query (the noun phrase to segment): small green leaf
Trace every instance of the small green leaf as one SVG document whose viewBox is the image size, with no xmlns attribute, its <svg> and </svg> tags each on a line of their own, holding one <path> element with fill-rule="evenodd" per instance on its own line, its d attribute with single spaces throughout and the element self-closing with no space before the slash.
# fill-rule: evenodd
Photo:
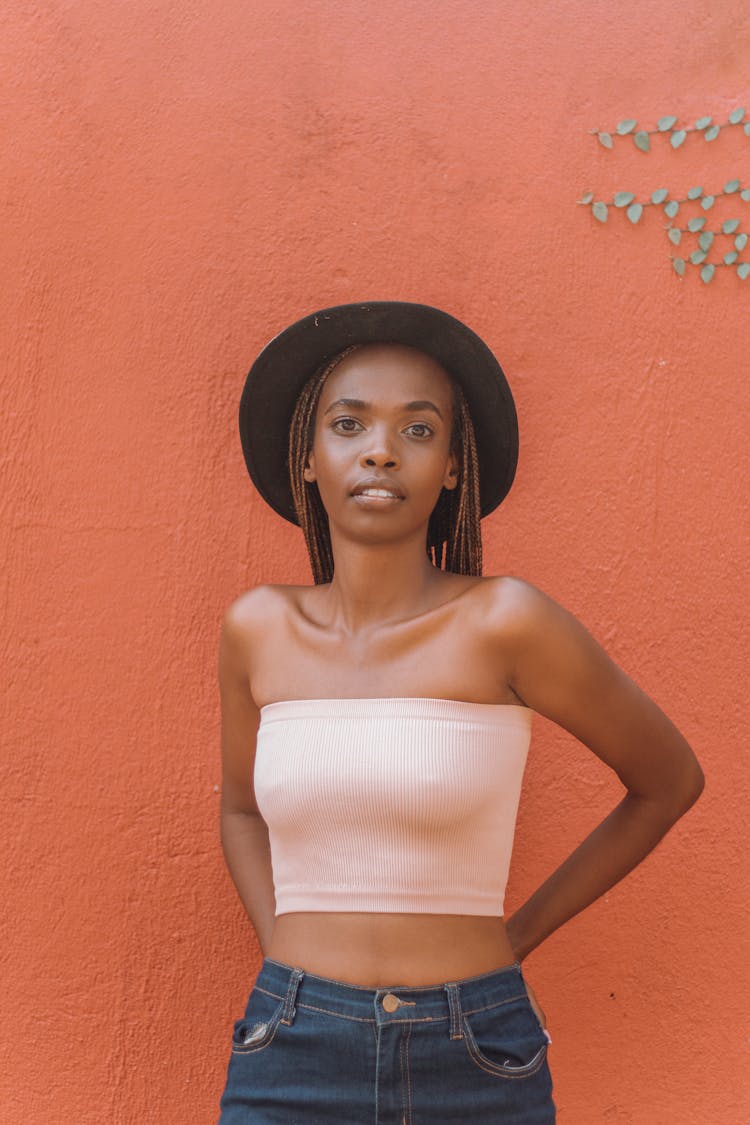
<svg viewBox="0 0 750 1125">
<path fill-rule="evenodd" d="M 691 200 L 695 200 L 701 196 L 703 192 L 703 188 L 700 186 L 694 186 L 689 189 L 687 193 L 687 199 Z"/>
<path fill-rule="evenodd" d="M 629 220 L 634 224 L 638 222 L 643 212 L 643 208 L 642 204 L 636 202 L 629 206 L 626 213 Z"/>
<path fill-rule="evenodd" d="M 727 234 L 732 234 L 738 228 L 740 221 L 739 219 L 727 219 L 722 224 L 722 233 Z"/>
<path fill-rule="evenodd" d="M 682 232 L 680 228 L 675 227 L 671 227 L 668 231 L 668 236 L 671 242 L 675 245 L 679 245 L 682 237 Z"/>
<path fill-rule="evenodd" d="M 738 251 L 732 251 L 725 254 L 723 261 L 725 265 L 732 265 L 737 260 L 738 256 Z"/>
<path fill-rule="evenodd" d="M 705 231 L 700 234 L 698 241 L 699 245 L 702 250 L 708 251 L 713 243 L 714 237 L 714 233 L 710 231 Z"/>
<path fill-rule="evenodd" d="M 657 127 L 660 132 L 664 132 L 668 131 L 676 124 L 677 120 L 676 116 L 666 116 L 659 119 Z"/>
<path fill-rule="evenodd" d="M 684 259 L 678 257 L 673 259 L 673 267 L 675 271 L 680 277 L 684 277 L 686 265 Z"/>
<path fill-rule="evenodd" d="M 700 216 L 691 218 L 688 222 L 688 230 L 692 232 L 699 231 L 705 224 L 707 218 Z"/>
<path fill-rule="evenodd" d="M 744 262 L 737 266 L 737 273 L 739 277 L 743 280 L 747 278 L 750 273 L 750 263 Z"/>
<path fill-rule="evenodd" d="M 651 198 L 651 202 L 654 204 L 660 204 L 667 198 L 668 194 L 668 189 L 657 189 L 652 193 Z"/>
<path fill-rule="evenodd" d="M 592 211 L 595 218 L 602 222 L 607 222 L 608 211 L 606 203 L 602 201 L 598 201 L 593 204 Z"/>
<path fill-rule="evenodd" d="M 746 135 L 750 136 L 750 122 L 748 122 L 743 125 L 743 130 L 745 134 Z"/>
<path fill-rule="evenodd" d="M 633 201 L 635 197 L 634 193 L 621 191 L 616 193 L 613 201 L 615 206 L 619 208 L 625 207 Z"/>
<path fill-rule="evenodd" d="M 714 276 L 715 268 L 714 264 L 706 264 L 701 271 L 701 278 L 704 283 L 709 283 Z"/>
<path fill-rule="evenodd" d="M 737 179 L 730 181 L 726 183 L 723 190 L 725 194 L 730 194 L 735 192 L 739 190 L 740 185 L 740 181 Z"/>
<path fill-rule="evenodd" d="M 743 189 L 740 193 L 740 198 L 746 202 L 750 201 L 750 189 Z"/>
<path fill-rule="evenodd" d="M 634 133 L 634 145 L 640 150 L 647 153 L 650 149 L 650 140 L 648 132 L 642 130 Z"/>
<path fill-rule="evenodd" d="M 626 119 L 619 122 L 616 128 L 617 134 L 622 136 L 632 132 L 638 122 L 633 119 Z"/>
<path fill-rule="evenodd" d="M 730 124 L 735 125 L 742 121 L 746 111 L 744 106 L 731 111 L 728 120 Z"/>
<path fill-rule="evenodd" d="M 670 142 L 671 146 L 676 149 L 682 145 L 686 137 L 686 130 L 677 130 L 670 135 Z"/>
<path fill-rule="evenodd" d="M 706 195 L 701 201 L 701 207 L 705 210 L 709 210 L 713 205 L 715 198 L 713 195 Z"/>
<path fill-rule="evenodd" d="M 748 234 L 743 232 L 737 235 L 734 240 L 734 245 L 738 251 L 742 251 L 746 247 L 748 240 Z"/>
<path fill-rule="evenodd" d="M 695 128 L 698 130 L 703 130 L 707 128 L 711 124 L 712 120 L 712 116 L 704 116 L 695 121 Z"/>
<path fill-rule="evenodd" d="M 664 210 L 666 217 L 673 218 L 679 213 L 679 202 L 676 200 L 670 200 L 665 206 Z"/>
<path fill-rule="evenodd" d="M 578 202 L 581 204 L 590 204 L 593 199 L 593 192 L 586 192 Z"/>
<path fill-rule="evenodd" d="M 691 254 L 689 259 L 692 264 L 698 265 L 705 261 L 707 256 L 707 252 L 702 250 L 696 250 Z"/>
<path fill-rule="evenodd" d="M 720 125 L 714 125 L 707 129 L 704 135 L 705 140 L 709 142 L 715 140 L 718 136 L 720 132 Z"/>
<path fill-rule="evenodd" d="M 598 138 L 600 142 L 605 148 L 609 149 L 613 149 L 613 140 L 611 134 L 607 132 L 598 132 Z"/>
</svg>

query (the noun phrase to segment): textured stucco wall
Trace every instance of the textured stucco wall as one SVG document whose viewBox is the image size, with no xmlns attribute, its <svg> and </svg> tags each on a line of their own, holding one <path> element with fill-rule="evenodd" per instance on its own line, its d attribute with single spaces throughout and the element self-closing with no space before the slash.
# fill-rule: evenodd
<svg viewBox="0 0 750 1125">
<path fill-rule="evenodd" d="M 637 872 L 533 954 L 527 969 L 548 1014 L 561 1123 L 736 1125 L 750 1119 L 741 1030 L 747 1011 L 746 864 L 748 355 L 750 285 L 721 270 L 710 286 L 671 274 L 661 215 L 651 212 L 634 228 L 620 214 L 604 228 L 574 202 L 583 191 L 720 185 L 750 167 L 750 141 L 737 130 L 645 156 L 626 144 L 607 154 L 587 132 L 632 115 L 649 124 L 670 111 L 690 120 L 750 103 L 747 5 L 698 0 L 629 3 L 383 0 L 378 5 L 320 0 L 222 3 L 68 0 L 40 5 L 5 0 L 0 48 L 3 146 L 0 333 L 7 361 L 2 382 L 3 689 L 3 1030 L 0 1120 L 9 1125 L 197 1125 L 214 1120 L 231 1030 L 260 961 L 221 861 L 217 831 L 219 760 L 215 657 L 219 616 L 232 597 L 257 580 L 308 581 L 299 535 L 263 508 L 246 478 L 236 432 L 236 405 L 247 366 L 265 340 L 291 319 L 329 302 L 395 297 L 437 304 L 468 320 L 496 350 L 516 391 L 523 453 L 511 499 L 486 522 L 487 571 L 523 574 L 569 606 L 682 727 L 705 765 L 708 787 L 698 806 Z M 515 906 L 616 801 L 619 785 L 571 738 L 537 720 L 508 899 Z"/>
</svg>

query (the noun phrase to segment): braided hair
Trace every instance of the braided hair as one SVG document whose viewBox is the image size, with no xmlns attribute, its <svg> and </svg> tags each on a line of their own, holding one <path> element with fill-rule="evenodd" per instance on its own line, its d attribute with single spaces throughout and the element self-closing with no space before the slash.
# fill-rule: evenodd
<svg viewBox="0 0 750 1125">
<path fill-rule="evenodd" d="M 436 568 L 461 574 L 479 576 L 482 572 L 482 555 L 478 460 L 474 430 L 466 400 L 459 384 L 452 379 L 454 413 L 451 447 L 458 459 L 458 487 L 452 490 L 443 489 L 429 520 L 426 541 L 427 556 Z M 291 423 L 288 465 L 296 514 L 305 538 L 315 584 L 329 583 L 333 577 L 334 565 L 328 518 L 316 483 L 308 483 L 303 475 L 312 445 L 316 413 L 322 389 L 327 377 L 344 358 L 364 345 L 353 344 L 322 364 L 305 383 L 298 397 Z"/>
</svg>

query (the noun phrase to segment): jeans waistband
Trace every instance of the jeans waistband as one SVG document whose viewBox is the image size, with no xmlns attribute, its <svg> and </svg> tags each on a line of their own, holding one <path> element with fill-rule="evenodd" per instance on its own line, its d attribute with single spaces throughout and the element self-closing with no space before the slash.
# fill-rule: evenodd
<svg viewBox="0 0 750 1125">
<path fill-rule="evenodd" d="M 434 985 L 412 987 L 399 985 L 370 988 L 319 976 L 265 957 L 254 986 L 284 1001 L 284 1022 L 293 1022 L 296 1006 L 313 1009 L 346 1018 L 386 1023 L 412 1021 L 450 1020 L 452 1037 L 460 1038 L 460 1020 L 462 1012 L 466 1014 L 527 996 L 520 964 L 516 963 L 484 974 Z"/>
</svg>

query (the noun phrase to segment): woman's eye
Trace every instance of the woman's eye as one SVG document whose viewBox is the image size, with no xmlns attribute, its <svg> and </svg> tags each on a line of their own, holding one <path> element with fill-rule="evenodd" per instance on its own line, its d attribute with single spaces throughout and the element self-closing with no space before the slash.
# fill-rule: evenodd
<svg viewBox="0 0 750 1125">
<path fill-rule="evenodd" d="M 425 423 L 415 423 L 406 428 L 411 432 L 418 431 L 413 435 L 419 438 L 432 436 L 431 435 L 433 431 L 431 427 Z"/>
<path fill-rule="evenodd" d="M 344 417 L 335 420 L 333 424 L 333 428 L 345 433 L 354 433 L 361 424 L 351 417 Z"/>
</svg>

